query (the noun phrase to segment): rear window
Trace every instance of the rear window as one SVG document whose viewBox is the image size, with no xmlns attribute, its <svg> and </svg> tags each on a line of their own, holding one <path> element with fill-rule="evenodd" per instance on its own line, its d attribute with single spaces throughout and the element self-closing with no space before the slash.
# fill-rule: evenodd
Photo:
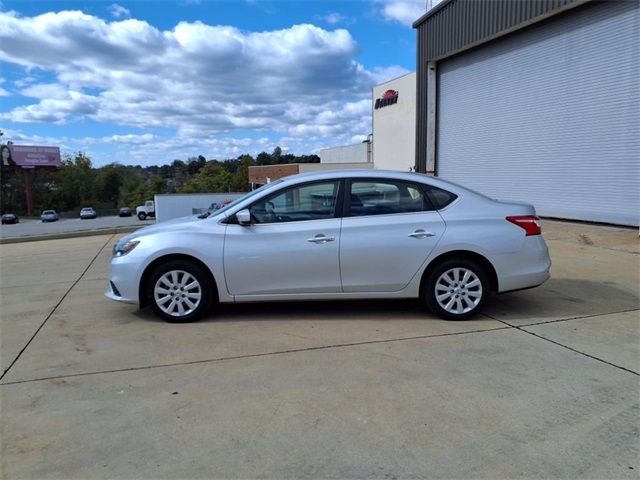
<svg viewBox="0 0 640 480">
<path fill-rule="evenodd" d="M 431 186 L 425 186 L 426 193 L 428 197 L 435 209 L 439 210 L 444 208 L 450 204 L 456 199 L 458 198 L 457 195 L 442 189 Z"/>
</svg>

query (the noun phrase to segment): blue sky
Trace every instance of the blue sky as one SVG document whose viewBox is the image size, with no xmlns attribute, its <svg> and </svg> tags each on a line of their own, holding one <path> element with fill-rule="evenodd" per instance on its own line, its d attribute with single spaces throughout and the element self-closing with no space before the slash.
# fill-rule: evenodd
<svg viewBox="0 0 640 480">
<path fill-rule="evenodd" d="M 209 159 L 223 159 L 273 150 L 276 145 L 295 154 L 317 153 L 320 148 L 359 142 L 371 131 L 371 87 L 415 69 L 415 32 L 409 24 L 425 12 L 426 0 L 280 1 L 245 0 L 111 1 L 2 1 L 0 15 L 0 126 L 6 138 L 18 144 L 58 145 L 64 153 L 87 152 L 97 166 L 113 162 L 147 165 L 166 163 L 202 154 Z"/>
</svg>

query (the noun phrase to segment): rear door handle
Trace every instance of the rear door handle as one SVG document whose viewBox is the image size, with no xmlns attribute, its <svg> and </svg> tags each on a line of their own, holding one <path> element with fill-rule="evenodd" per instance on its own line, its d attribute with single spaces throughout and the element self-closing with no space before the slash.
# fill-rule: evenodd
<svg viewBox="0 0 640 480">
<path fill-rule="evenodd" d="M 436 236 L 435 235 L 435 233 L 426 231 L 421 229 L 419 229 L 408 235 L 410 237 L 421 239 L 423 238 Z"/>
<path fill-rule="evenodd" d="M 332 242 L 336 239 L 333 237 L 328 237 L 322 234 L 319 234 L 314 237 L 306 240 L 310 242 L 318 244 L 323 244 L 328 242 Z"/>
</svg>

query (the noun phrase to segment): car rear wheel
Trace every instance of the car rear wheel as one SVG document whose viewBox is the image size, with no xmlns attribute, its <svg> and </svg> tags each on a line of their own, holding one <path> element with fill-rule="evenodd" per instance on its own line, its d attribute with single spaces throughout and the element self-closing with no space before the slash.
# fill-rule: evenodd
<svg viewBox="0 0 640 480">
<path fill-rule="evenodd" d="M 147 294 L 150 302 L 156 314 L 167 322 L 178 323 L 183 323 L 195 321 L 202 317 L 211 307 L 213 296 L 213 285 L 207 273 L 200 267 L 188 261 L 170 261 L 158 267 L 150 277 Z"/>
<path fill-rule="evenodd" d="M 489 293 L 489 279 L 483 268 L 474 261 L 466 259 L 451 259 L 443 262 L 431 271 L 425 283 L 424 297 L 429 308 L 440 317 L 449 320 L 466 320 L 478 313 L 484 304 Z"/>
</svg>

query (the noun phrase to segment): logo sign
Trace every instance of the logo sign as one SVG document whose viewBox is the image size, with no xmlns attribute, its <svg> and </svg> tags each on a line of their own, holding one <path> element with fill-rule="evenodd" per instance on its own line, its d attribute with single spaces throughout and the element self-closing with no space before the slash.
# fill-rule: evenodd
<svg viewBox="0 0 640 480">
<path fill-rule="evenodd" d="M 375 106 L 374 108 L 377 109 L 391 105 L 396 104 L 398 100 L 399 92 L 391 89 L 385 92 L 381 98 L 376 99 Z"/>
<path fill-rule="evenodd" d="M 11 145 L 2 145 L 0 148 L 1 161 L 3 167 L 10 166 L 15 166 L 24 168 L 45 167 L 61 167 L 61 157 L 59 147 L 35 146 L 15 145 Z"/>
</svg>

